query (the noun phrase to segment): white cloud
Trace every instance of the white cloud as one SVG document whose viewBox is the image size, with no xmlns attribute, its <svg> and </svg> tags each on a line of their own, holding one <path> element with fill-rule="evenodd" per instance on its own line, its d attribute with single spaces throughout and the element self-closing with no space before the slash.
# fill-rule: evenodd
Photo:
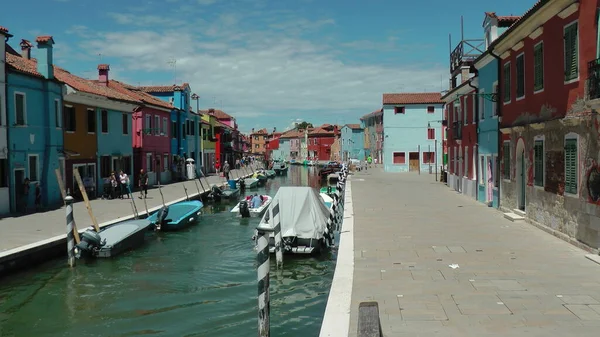
<svg viewBox="0 0 600 337">
<path fill-rule="evenodd" d="M 427 88 L 439 88 L 442 73 L 446 80 L 447 65 L 423 64 L 404 65 L 400 63 L 393 66 L 374 63 L 352 64 L 342 61 L 343 47 L 350 47 L 352 54 L 356 49 L 390 51 L 397 42 L 395 36 L 380 44 L 363 41 L 339 42 L 323 33 L 323 40 L 332 42 L 314 43 L 302 36 L 307 31 L 313 33 L 336 25 L 335 21 L 327 18 L 310 20 L 303 18 L 290 19 L 292 14 L 287 11 L 271 12 L 265 11 L 229 12 L 195 21 L 182 29 L 173 29 L 172 22 L 186 22 L 166 15 L 155 19 L 154 30 L 142 28 L 120 32 L 116 27 L 111 27 L 111 32 L 100 33 L 94 38 L 85 40 L 82 47 L 94 55 L 100 54 L 121 60 L 122 71 L 155 73 L 174 71 L 167 63 L 169 59 L 176 58 L 177 78 L 191 84 L 193 90 L 203 97 L 217 97 L 217 102 L 221 101 L 224 109 L 239 118 L 259 118 L 268 122 L 268 116 L 281 118 L 281 114 L 287 114 L 280 127 L 286 128 L 290 117 L 312 121 L 310 115 L 322 118 L 326 114 L 360 110 L 362 115 L 381 107 L 382 92 L 407 91 L 422 91 Z M 133 21 L 131 15 L 114 13 L 112 19 L 130 29 L 132 24 L 147 25 L 151 23 L 150 17 Z M 201 106 L 214 105 L 212 99 L 201 99 Z M 197 0 L 202 4 L 209 4 L 214 0 Z M 347 123 L 354 121 L 353 116 L 346 119 Z M 82 34 L 83 30 L 75 30 Z"/>
</svg>

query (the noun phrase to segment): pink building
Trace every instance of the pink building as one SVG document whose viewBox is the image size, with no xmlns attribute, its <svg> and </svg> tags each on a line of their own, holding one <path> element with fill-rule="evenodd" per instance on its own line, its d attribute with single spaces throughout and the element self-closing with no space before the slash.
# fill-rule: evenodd
<svg viewBox="0 0 600 337">
<path fill-rule="evenodd" d="M 143 169 L 148 173 L 150 185 L 155 185 L 158 179 L 162 183 L 170 182 L 171 178 L 170 163 L 173 161 L 170 155 L 171 147 L 171 126 L 170 115 L 174 107 L 169 103 L 156 98 L 151 95 L 141 91 L 136 87 L 117 81 L 111 80 L 108 85 L 116 90 L 143 102 L 143 105 L 138 107 L 133 113 L 132 131 L 134 158 L 134 179 L 136 186 L 140 168 Z"/>
</svg>

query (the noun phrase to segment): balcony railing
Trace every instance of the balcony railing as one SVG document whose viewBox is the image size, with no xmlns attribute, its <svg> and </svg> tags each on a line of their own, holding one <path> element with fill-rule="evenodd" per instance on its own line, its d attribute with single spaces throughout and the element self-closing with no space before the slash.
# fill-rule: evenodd
<svg viewBox="0 0 600 337">
<path fill-rule="evenodd" d="M 600 98 L 600 59 L 596 59 L 588 62 L 588 76 L 587 83 L 589 99 L 596 99 Z"/>
<path fill-rule="evenodd" d="M 481 39 L 467 39 L 459 42 L 456 48 L 451 52 L 450 57 L 450 70 L 452 74 L 457 70 L 464 65 L 468 65 L 471 63 L 486 50 L 485 45 L 485 40 Z"/>
<path fill-rule="evenodd" d="M 452 129 L 453 140 L 454 139 L 462 139 L 462 122 L 458 121 L 459 122 L 453 122 Z"/>
</svg>

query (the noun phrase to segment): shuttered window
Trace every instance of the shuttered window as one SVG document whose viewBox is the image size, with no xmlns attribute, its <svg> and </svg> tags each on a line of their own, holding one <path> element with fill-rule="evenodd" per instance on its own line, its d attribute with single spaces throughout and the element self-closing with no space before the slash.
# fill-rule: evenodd
<svg viewBox="0 0 600 337">
<path fill-rule="evenodd" d="M 525 68 L 524 59 L 524 54 L 520 54 L 516 59 L 516 99 L 524 97 L 525 93 L 525 83 L 524 66 Z"/>
<path fill-rule="evenodd" d="M 565 76 L 565 81 L 569 81 L 575 79 L 579 76 L 578 69 L 578 23 L 574 23 L 564 28 L 564 44 Z"/>
<path fill-rule="evenodd" d="M 510 102 L 511 98 L 511 92 L 510 94 L 511 84 L 511 83 L 510 63 L 506 63 L 504 66 L 503 70 L 504 76 L 503 101 L 506 102 Z"/>
<path fill-rule="evenodd" d="M 544 184 L 544 140 L 536 140 L 534 144 L 534 186 L 543 186 Z"/>
<path fill-rule="evenodd" d="M 503 142 L 503 151 L 502 155 L 503 163 L 503 178 L 506 179 L 510 179 L 510 144 L 509 142 L 505 142 L 504 144 Z"/>
<path fill-rule="evenodd" d="M 577 186 L 578 182 L 577 171 L 577 139 L 567 139 L 565 142 L 565 192 L 572 194 L 577 194 Z"/>
<path fill-rule="evenodd" d="M 539 91 L 544 89 L 544 53 L 543 42 L 541 42 L 534 47 L 534 91 Z"/>
</svg>

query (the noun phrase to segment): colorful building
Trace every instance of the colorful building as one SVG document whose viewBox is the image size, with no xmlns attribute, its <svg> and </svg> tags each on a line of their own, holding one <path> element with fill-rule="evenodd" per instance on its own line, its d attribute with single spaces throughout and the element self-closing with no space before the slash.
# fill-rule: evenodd
<svg viewBox="0 0 600 337">
<path fill-rule="evenodd" d="M 328 161 L 331 159 L 332 151 L 331 147 L 335 140 L 339 135 L 339 131 L 337 125 L 324 124 L 322 125 L 311 129 L 308 133 L 308 140 L 307 144 L 308 156 L 309 160 Z"/>
<path fill-rule="evenodd" d="M 63 136 L 62 123 L 63 88 L 61 80 L 56 78 L 53 63 L 53 47 L 54 41 L 51 36 L 41 36 L 36 38 L 37 48 L 37 60 L 30 57 L 32 45 L 28 40 L 21 40 L 22 56 L 4 42 L 5 50 L 4 55 L 6 59 L 7 68 L 5 89 L 6 97 L 6 110 L 2 109 L 2 121 L 8 126 L 8 135 L 4 127 L 1 136 L 7 142 L 1 152 L 8 160 L 8 181 L 3 181 L 1 190 L 3 201 L 0 212 L 5 214 L 9 211 L 17 211 L 19 206 L 25 206 L 24 201 L 30 209 L 34 204 L 36 184 L 41 186 L 42 206 L 56 206 L 63 202 L 55 172 L 58 167 L 64 175 Z M 23 199 L 24 181 L 27 177 L 30 182 L 30 190 L 26 200 Z M 6 199 L 6 186 L 12 186 L 9 204 Z M 3 37 L 9 37 L 8 31 L 1 29 Z M 2 171 L 3 179 L 6 179 L 6 171 Z"/>
<path fill-rule="evenodd" d="M 364 134 L 365 140 L 364 142 L 365 146 L 365 156 L 371 156 L 373 160 L 377 160 L 380 164 L 382 161 L 383 151 L 383 136 L 384 138 L 383 129 L 383 108 L 361 117 L 361 127 L 365 130 Z"/>
<path fill-rule="evenodd" d="M 341 129 L 341 158 L 343 161 L 347 161 L 351 159 L 365 160 L 364 141 L 364 131 L 360 124 L 345 124 Z"/>
<path fill-rule="evenodd" d="M 268 132 L 265 128 L 255 131 L 254 127 L 250 135 L 251 139 L 251 146 L 252 148 L 251 153 L 255 155 L 264 155 L 266 148 L 266 143 L 268 136 Z"/>
</svg>

